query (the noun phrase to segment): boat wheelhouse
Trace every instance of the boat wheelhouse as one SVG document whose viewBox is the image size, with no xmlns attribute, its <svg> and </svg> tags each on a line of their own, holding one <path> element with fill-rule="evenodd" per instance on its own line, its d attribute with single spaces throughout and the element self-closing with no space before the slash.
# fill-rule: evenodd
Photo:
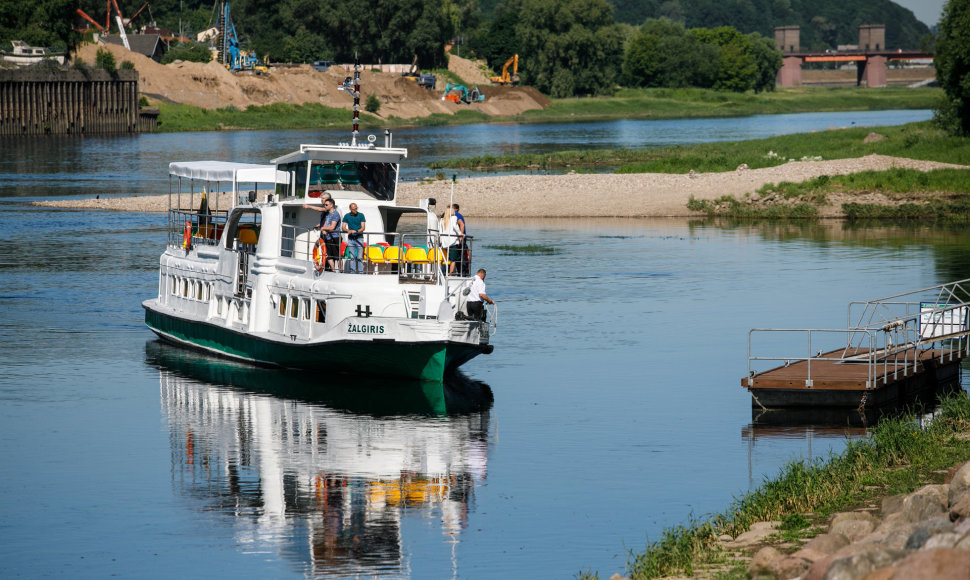
<svg viewBox="0 0 970 580">
<path fill-rule="evenodd" d="M 385 133 L 385 146 L 376 146 L 372 136 L 367 144 L 306 145 L 265 165 L 209 161 L 170 163 L 170 203 L 167 250 L 161 255 L 157 297 L 144 302 L 147 325 L 163 340 L 254 363 L 285 367 L 442 380 L 444 374 L 480 354 L 491 352 L 497 313 L 493 306 L 490 322 L 470 319 L 466 305 L 473 240 L 461 242 L 441 232 L 433 198 L 422 200 L 418 206 L 398 206 L 396 200 L 400 164 L 407 156 L 407 149 L 391 147 L 391 134 Z M 352 202 L 365 217 L 365 231 L 353 243 L 342 233 L 340 255 L 323 257 L 325 245 L 319 242 L 323 200 L 331 197 L 341 215 L 346 215 Z M 449 264 L 448 247 L 461 243 L 460 264 Z M 330 257 L 335 268 L 325 268 Z"/>
</svg>

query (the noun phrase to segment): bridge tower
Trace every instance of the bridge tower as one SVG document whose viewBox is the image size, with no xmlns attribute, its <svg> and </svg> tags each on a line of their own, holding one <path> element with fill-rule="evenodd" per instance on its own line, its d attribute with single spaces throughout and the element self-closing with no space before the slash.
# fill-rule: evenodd
<svg viewBox="0 0 970 580">
<path fill-rule="evenodd" d="M 887 83 L 887 59 L 885 55 L 868 53 L 878 53 L 886 51 L 885 40 L 885 24 L 864 24 L 859 26 L 859 49 L 868 54 L 867 59 L 857 63 L 857 85 L 871 88 L 878 87 L 885 87 Z"/>
<path fill-rule="evenodd" d="M 800 51 L 800 27 L 796 25 L 774 27 L 776 47 L 783 53 L 783 64 L 776 76 L 776 83 L 780 86 L 801 86 L 801 70 L 802 58 L 793 54 Z"/>
</svg>

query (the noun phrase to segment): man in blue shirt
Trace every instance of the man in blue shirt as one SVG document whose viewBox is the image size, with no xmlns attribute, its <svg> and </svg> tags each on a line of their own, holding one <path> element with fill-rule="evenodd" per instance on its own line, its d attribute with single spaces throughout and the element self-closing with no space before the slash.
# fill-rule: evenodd
<svg viewBox="0 0 970 580">
<path fill-rule="evenodd" d="M 452 208 L 459 227 L 460 233 L 459 239 L 456 243 L 459 253 L 459 261 L 458 265 L 459 275 L 466 277 L 469 275 L 470 263 L 466 243 L 467 229 L 465 219 L 459 210 L 459 204 L 453 202 Z"/>
<path fill-rule="evenodd" d="M 363 264 L 362 260 L 364 243 L 363 234 L 366 228 L 366 223 L 364 215 L 358 212 L 358 207 L 356 203 L 350 203 L 349 208 L 350 212 L 343 217 L 342 231 L 348 234 L 347 249 L 348 256 L 350 260 L 345 266 L 346 270 L 351 273 L 363 274 Z"/>
</svg>

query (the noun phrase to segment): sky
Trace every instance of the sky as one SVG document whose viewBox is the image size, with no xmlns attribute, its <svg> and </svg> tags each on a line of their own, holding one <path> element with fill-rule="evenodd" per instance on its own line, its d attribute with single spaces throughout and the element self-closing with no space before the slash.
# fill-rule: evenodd
<svg viewBox="0 0 970 580">
<path fill-rule="evenodd" d="M 930 27 L 932 27 L 938 23 L 942 12 L 945 0 L 893 0 L 893 2 L 910 10 L 914 13 L 916 17 Z"/>
</svg>

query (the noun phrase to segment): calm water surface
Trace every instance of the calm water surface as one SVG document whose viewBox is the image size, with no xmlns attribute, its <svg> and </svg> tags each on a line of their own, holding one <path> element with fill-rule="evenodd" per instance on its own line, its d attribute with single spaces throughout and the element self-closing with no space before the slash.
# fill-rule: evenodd
<svg viewBox="0 0 970 580">
<path fill-rule="evenodd" d="M 165 217 L 153 214 L 47 211 L 31 208 L 6 188 L 0 206 L 0 417 L 0 576 L 253 577 L 568 578 L 589 568 L 605 577 L 623 570 L 629 549 L 639 549 L 665 526 L 718 510 L 792 458 L 820 456 L 845 444 L 845 431 L 816 428 L 777 429 L 753 426 L 749 396 L 738 386 L 745 369 L 745 339 L 750 326 L 843 326 L 845 304 L 970 276 L 970 237 L 965 231 L 934 228 L 857 228 L 813 224 L 736 226 L 679 220 L 470 220 L 478 264 L 489 269 L 488 285 L 501 310 L 495 352 L 466 364 L 464 380 L 445 386 L 253 369 L 161 345 L 144 326 L 140 301 L 155 293 Z M 516 254 L 491 245 L 545 244 L 556 251 L 546 255 Z M 37 176 L 33 196 L 57 178 Z"/>
<path fill-rule="evenodd" d="M 77 196 L 150 195 L 167 192 L 168 162 L 204 159 L 262 163 L 298 148 L 300 143 L 327 143 L 350 140 L 350 131 L 242 131 L 219 133 L 146 134 L 133 137 L 88 137 L 0 138 L 0 173 L 4 181 L 0 186 L 0 196 L 36 196 L 39 189 L 49 198 Z M 430 175 L 427 163 L 459 157 L 545 152 L 597 148 L 643 148 L 759 138 L 777 135 L 823 130 L 834 127 L 898 125 L 932 118 L 929 110 L 901 110 L 771 115 L 723 119 L 637 120 L 590 123 L 527 125 L 491 124 L 401 129 L 394 132 L 393 145 L 409 148 L 409 161 L 402 165 L 402 177 L 412 178 Z"/>
</svg>

